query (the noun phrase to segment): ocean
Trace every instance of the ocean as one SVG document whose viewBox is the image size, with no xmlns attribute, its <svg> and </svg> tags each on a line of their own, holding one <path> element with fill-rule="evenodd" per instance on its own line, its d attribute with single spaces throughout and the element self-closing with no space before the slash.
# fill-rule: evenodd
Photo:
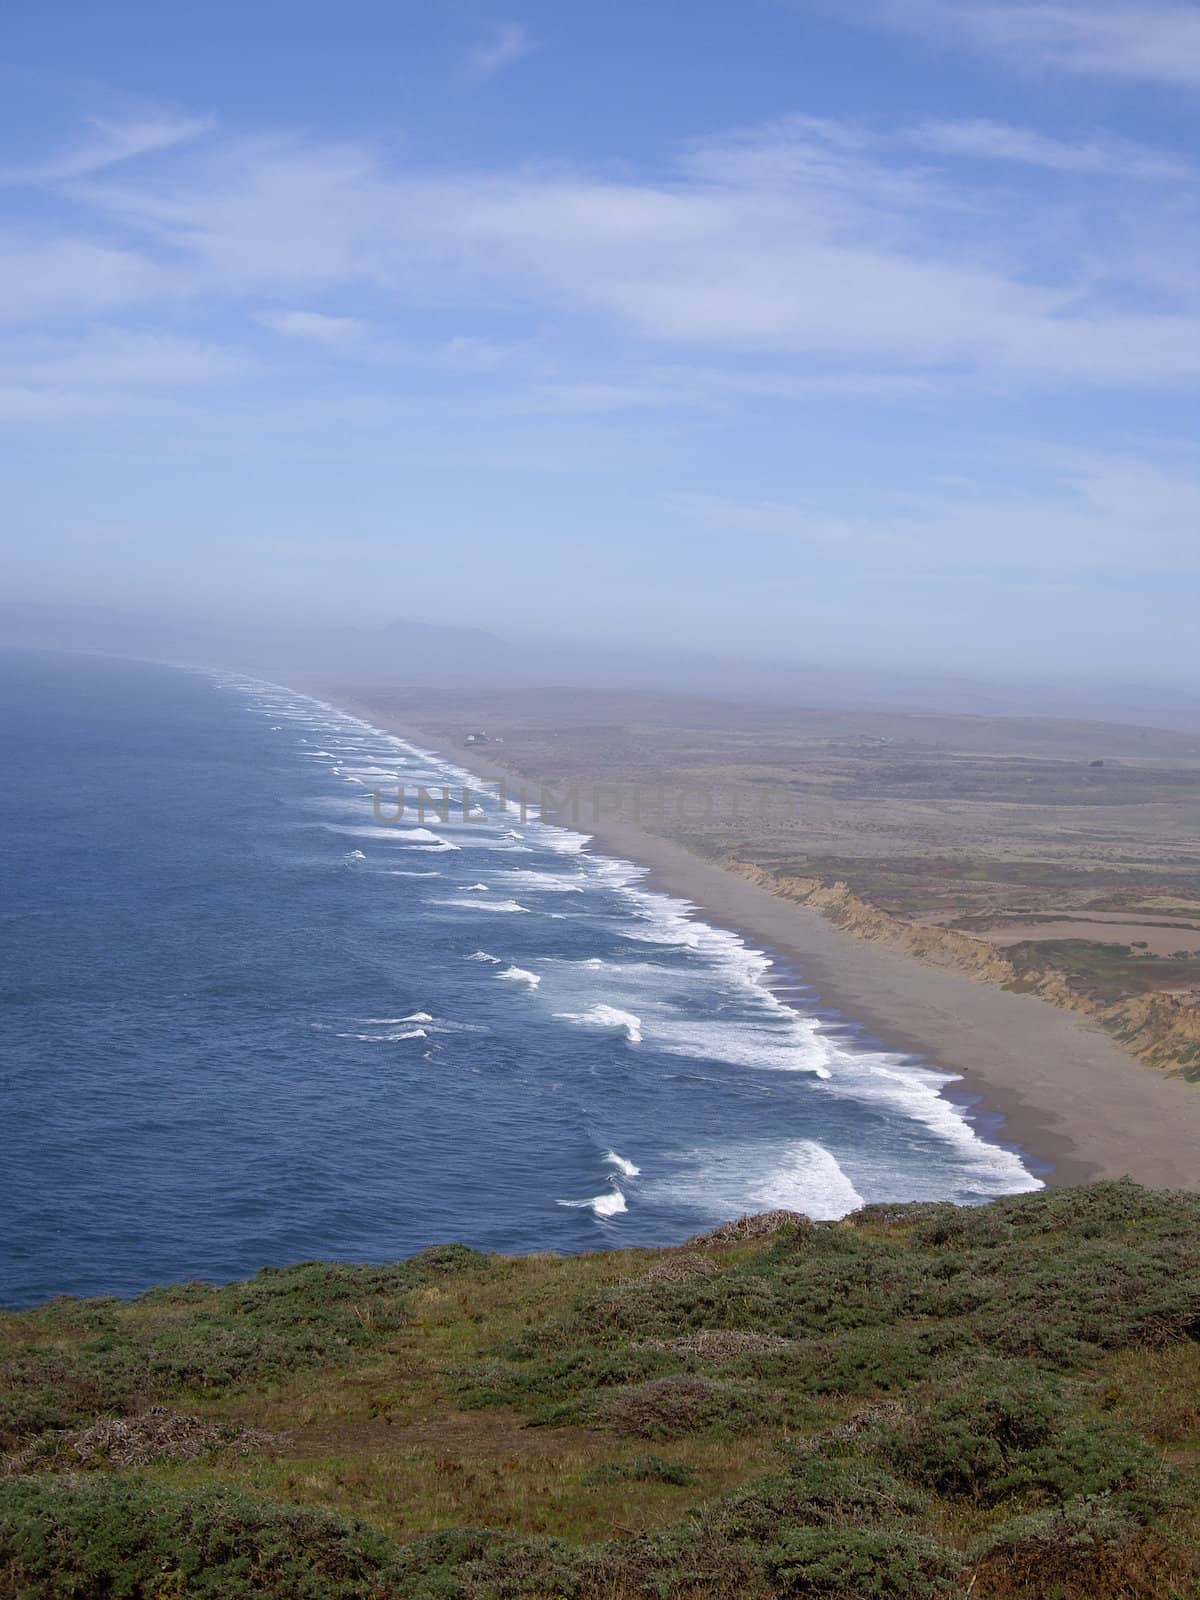
<svg viewBox="0 0 1200 1600">
<path fill-rule="evenodd" d="M 245 677 L 92 656 L 0 654 L 0 737 L 9 760 L 0 799 L 4 891 L 0 914 L 0 1304 L 20 1307 L 58 1294 L 129 1295 L 161 1281 L 226 1280 L 304 1258 L 387 1261 L 443 1240 L 514 1252 L 668 1244 L 742 1213 L 784 1206 L 826 1219 L 878 1200 L 980 1201 L 1040 1185 L 1025 1161 L 945 1093 L 948 1077 L 829 1018 L 801 979 L 679 901 L 647 889 L 637 866 L 596 853 L 585 836 L 506 809 L 458 765 L 306 695 Z M 450 814 L 415 816 L 417 787 L 453 795 Z M 398 826 L 375 820 L 375 790 L 389 818 L 402 785 L 409 805 Z M 461 793 L 470 785 L 479 796 L 464 819 Z"/>
</svg>

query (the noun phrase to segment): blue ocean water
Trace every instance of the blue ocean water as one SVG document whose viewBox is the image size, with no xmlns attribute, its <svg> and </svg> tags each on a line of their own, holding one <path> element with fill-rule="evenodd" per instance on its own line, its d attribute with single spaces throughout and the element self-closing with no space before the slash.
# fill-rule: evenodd
<svg viewBox="0 0 1200 1600">
<path fill-rule="evenodd" d="M 765 987 L 769 958 L 643 885 L 640 869 L 592 852 L 584 836 L 500 809 L 490 789 L 464 820 L 462 768 L 296 692 L 241 678 L 110 659 L 16 653 L 0 655 L 0 735 L 9 763 L 0 799 L 4 892 L 0 915 L 0 1303 L 19 1306 L 57 1294 L 129 1294 L 159 1281 L 230 1278 L 298 1259 L 388 1260 L 447 1239 L 505 1252 L 674 1242 L 729 1216 L 783 1205 L 828 1218 L 879 1198 L 980 1200 L 1038 1185 L 1015 1152 L 988 1141 L 941 1091 L 948 1080 L 902 1055 L 850 1041 L 821 1022 L 801 985 Z M 418 822 L 411 803 L 417 787 L 451 787 L 456 812 Z M 398 827 L 374 820 L 374 788 L 391 814 L 401 784 L 411 804 Z"/>
</svg>

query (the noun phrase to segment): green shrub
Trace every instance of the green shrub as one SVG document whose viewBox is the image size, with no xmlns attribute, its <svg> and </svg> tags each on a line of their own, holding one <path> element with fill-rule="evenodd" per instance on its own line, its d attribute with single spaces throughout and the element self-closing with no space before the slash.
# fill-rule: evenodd
<svg viewBox="0 0 1200 1600">
<path fill-rule="evenodd" d="M 978 1336 L 994 1348 L 1068 1369 L 1099 1351 L 1140 1344 L 1161 1344 L 1200 1334 L 1200 1237 L 1138 1248 L 1107 1237 L 1059 1250 L 1043 1261 L 1016 1258 L 1006 1263 L 1004 1290 L 977 1318 Z"/>
<path fill-rule="evenodd" d="M 779 1420 L 778 1408 L 771 1405 L 770 1398 L 748 1386 L 739 1386 L 694 1376 L 659 1378 L 610 1394 L 599 1408 L 598 1417 L 617 1433 L 650 1439 L 667 1439 L 718 1429 L 734 1434 L 747 1432 L 769 1420 Z"/>
<path fill-rule="evenodd" d="M 585 1477 L 585 1482 L 597 1484 L 612 1484 L 632 1482 L 656 1482 L 683 1487 L 696 1484 L 699 1474 L 685 1463 L 650 1454 L 630 1460 L 606 1463 L 596 1468 Z"/>
<path fill-rule="evenodd" d="M 1058 1506 L 1009 1519 L 991 1528 L 975 1545 L 971 1555 L 978 1561 L 997 1556 L 1029 1558 L 1085 1554 L 1091 1555 L 1099 1546 L 1121 1546 L 1140 1534 L 1140 1522 L 1120 1501 L 1105 1497 L 1078 1497 Z"/>
<path fill-rule="evenodd" d="M 367 1526 L 298 1506 L 263 1506 L 231 1491 L 216 1489 L 181 1492 L 154 1487 L 137 1479 L 99 1475 L 81 1479 L 17 1479 L 0 1485 L 0 1591 L 28 1597 L 151 1597 L 185 1595 L 191 1600 L 263 1600 L 264 1596 L 310 1600 L 383 1600 L 400 1571 L 395 1546 Z"/>
<path fill-rule="evenodd" d="M 929 1500 L 872 1462 L 855 1459 L 813 1457 L 798 1463 L 788 1475 L 765 1479 L 719 1502 L 712 1514 L 724 1537 L 770 1545 L 784 1526 L 860 1525 L 892 1525 L 928 1511 Z"/>
<path fill-rule="evenodd" d="M 405 1265 L 425 1273 L 448 1274 L 485 1268 L 491 1265 L 492 1259 L 484 1253 L 462 1244 L 452 1243 L 428 1247 L 409 1260 Z"/>
<path fill-rule="evenodd" d="M 863 1600 L 937 1600 L 960 1593 L 961 1561 L 950 1552 L 919 1536 L 896 1532 L 879 1532 L 862 1529 L 813 1527 L 788 1531 L 766 1555 L 765 1567 L 778 1595 Z"/>
<path fill-rule="evenodd" d="M 405 1325 L 402 1295 L 422 1281 L 422 1272 L 409 1263 L 383 1268 L 309 1263 L 285 1269 L 265 1268 L 251 1280 L 218 1289 L 192 1283 L 151 1291 L 125 1307 L 114 1301 L 56 1301 L 48 1308 L 49 1330 L 90 1334 L 74 1346 L 50 1344 L 19 1349 L 0 1364 L 0 1449 L 7 1450 L 46 1427 L 64 1428 L 102 1414 L 125 1414 L 181 1392 L 228 1393 L 277 1380 L 291 1372 L 331 1361 L 348 1361 Z"/>
<path fill-rule="evenodd" d="M 1079 1497 L 1124 1491 L 1139 1496 L 1147 1512 L 1166 1504 L 1167 1484 L 1159 1455 L 1125 1428 L 1105 1421 L 1070 1419 L 1066 1398 L 1054 1380 L 1032 1368 L 991 1362 L 944 1399 L 912 1415 L 904 1426 L 886 1426 L 862 1440 L 908 1477 L 938 1493 L 993 1503 L 1016 1496 L 1058 1504 Z"/>
<path fill-rule="evenodd" d="M 536 1333 L 513 1353 L 532 1354 L 552 1340 L 561 1346 L 582 1343 L 616 1343 L 631 1339 L 666 1338 L 708 1329 L 740 1329 L 787 1334 L 792 1331 L 789 1314 L 772 1283 L 757 1272 L 732 1269 L 713 1276 L 691 1278 L 684 1281 L 623 1284 L 580 1299 L 570 1320 L 558 1330 L 548 1329 Z"/>
<path fill-rule="evenodd" d="M 1015 1366 L 990 1366 L 942 1400 L 913 1415 L 900 1427 L 885 1424 L 863 1439 L 902 1473 L 939 1494 L 988 1498 L 1000 1492 L 1024 1454 L 1048 1443 L 1065 1415 L 1066 1405 L 1060 1393 L 1037 1370 Z"/>
<path fill-rule="evenodd" d="M 1061 1503 L 1077 1498 L 1123 1493 L 1126 1505 L 1149 1517 L 1166 1508 L 1172 1498 L 1172 1480 L 1158 1453 L 1124 1427 L 1109 1423 L 1088 1421 L 1064 1426 L 1053 1439 L 1013 1461 L 1007 1474 L 996 1482 L 994 1496 L 1019 1495 Z"/>
<path fill-rule="evenodd" d="M 549 1359 L 542 1359 L 522 1364 L 493 1361 L 458 1369 L 450 1378 L 462 1405 L 476 1409 L 491 1405 L 526 1405 L 535 1402 L 614 1389 L 686 1370 L 688 1362 L 675 1354 L 649 1348 L 599 1349 L 593 1347 L 571 1350 Z"/>
<path fill-rule="evenodd" d="M 887 1328 L 856 1330 L 836 1339 L 810 1340 L 798 1348 L 793 1367 L 794 1378 L 811 1393 L 864 1395 L 905 1390 L 924 1378 L 936 1360 L 963 1343 L 964 1334 L 953 1326 L 934 1326 L 910 1332 Z"/>
</svg>

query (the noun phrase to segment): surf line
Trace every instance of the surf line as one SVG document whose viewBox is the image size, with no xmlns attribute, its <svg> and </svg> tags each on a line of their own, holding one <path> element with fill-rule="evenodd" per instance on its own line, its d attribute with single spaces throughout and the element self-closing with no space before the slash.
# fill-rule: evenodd
<svg viewBox="0 0 1200 1600">
<path fill-rule="evenodd" d="M 496 790 L 497 809 L 502 815 L 516 810 L 522 823 L 554 815 L 560 826 L 584 826 L 597 827 L 603 818 L 623 817 L 639 825 L 647 815 L 663 818 L 673 808 L 682 819 L 710 819 L 717 814 L 715 792 L 709 789 L 683 788 L 670 795 L 662 785 L 647 791 L 640 786 L 624 787 L 606 783 L 593 785 L 586 797 L 577 785 L 558 793 L 543 784 L 534 800 L 524 786 L 514 793 L 504 779 L 487 780 L 482 787 Z M 483 796 L 465 785 L 459 801 L 446 785 L 437 796 L 424 785 L 417 786 L 413 801 L 419 821 L 431 814 L 446 824 L 453 809 L 466 822 L 488 820 L 480 803 Z M 785 790 L 775 797 L 767 786 L 752 791 L 752 807 L 763 820 L 769 815 L 798 820 L 795 796 Z M 397 785 L 395 802 L 388 800 L 392 815 L 385 814 L 385 799 L 378 786 L 372 790 L 374 817 L 382 825 L 398 826 L 409 805 L 405 787 Z M 736 818 L 744 815 L 739 791 L 728 790 L 725 796 L 733 802 L 728 814 Z"/>
</svg>

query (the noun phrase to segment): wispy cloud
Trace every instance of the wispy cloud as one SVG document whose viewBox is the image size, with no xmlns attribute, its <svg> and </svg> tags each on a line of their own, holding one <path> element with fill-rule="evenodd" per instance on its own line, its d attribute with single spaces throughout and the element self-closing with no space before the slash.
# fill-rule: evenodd
<svg viewBox="0 0 1200 1600">
<path fill-rule="evenodd" d="M 583 171 L 428 172 L 386 164 L 365 148 L 264 139 L 232 141 L 136 181 L 81 180 L 71 191 L 99 224 L 137 230 L 157 268 L 216 298 L 360 287 L 389 293 L 397 306 L 507 304 L 587 321 L 601 315 L 649 340 L 721 351 L 804 355 L 854 370 L 971 371 L 1014 382 L 1176 383 L 1200 377 L 1200 286 L 1195 279 L 1200 223 L 1164 162 L 1151 186 L 1138 181 L 1149 153 L 1124 151 L 1124 162 L 1101 163 L 1098 145 L 1051 140 L 993 122 L 879 130 L 798 119 L 712 141 L 684 152 L 671 178 L 618 182 Z M 977 172 L 929 165 L 929 147 L 1094 171 L 1100 188 L 1072 197 L 1018 184 L 1010 172 L 988 186 Z M 321 338 L 323 323 L 294 323 L 289 332 Z"/>
<path fill-rule="evenodd" d="M 537 48 L 537 44 L 526 25 L 512 20 L 498 24 L 471 49 L 464 63 L 464 74 L 468 81 L 479 83 L 494 77 L 533 53 Z"/>
<path fill-rule="evenodd" d="M 1142 572 L 1200 575 L 1200 544 L 1194 533 L 1200 522 L 1200 475 L 1133 457 L 1065 464 L 1040 490 L 1018 493 L 980 484 L 936 485 L 897 508 L 850 516 L 831 516 L 822 506 L 778 501 L 749 501 L 711 496 L 687 496 L 676 500 L 676 508 L 721 531 L 797 542 L 874 563 L 879 569 L 904 568 L 948 573 L 1011 570 L 1061 575 Z"/>
<path fill-rule="evenodd" d="M 946 156 L 1030 166 L 1064 174 L 1181 183 L 1195 180 L 1196 168 L 1180 156 L 1129 140 L 1101 137 L 1072 141 L 1049 137 L 1026 127 L 984 119 L 957 121 L 929 121 L 914 128 L 909 136 L 912 145 Z"/>
<path fill-rule="evenodd" d="M 101 324 L 73 335 L 41 336 L 23 335 L 0 340 L 0 416 L 7 420 L 35 421 L 131 413 L 148 403 L 138 397 L 153 394 L 152 408 L 161 409 L 164 393 L 241 378 L 251 369 L 243 353 L 211 341 L 143 329 Z"/>
<path fill-rule="evenodd" d="M 1143 81 L 1191 89 L 1200 88 L 1200 8 L 1173 0 L 1019 0 L 874 0 L 869 13 L 887 25 L 965 47 L 1038 70 L 1055 70 L 1081 75 Z"/>
<path fill-rule="evenodd" d="M 352 342 L 363 333 L 365 325 L 361 319 L 302 310 L 276 310 L 260 313 L 258 319 L 263 325 L 284 336 L 331 346 L 345 345 Z"/>
<path fill-rule="evenodd" d="M 210 341 L 136 328 L 99 324 L 78 335 L 0 345 L 0 370 L 5 378 L 40 387 L 154 387 L 187 385 L 241 376 L 249 363 L 241 353 Z"/>
<path fill-rule="evenodd" d="M 45 238 L 31 238 L 25 235 L 0 235 L 0 322 L 17 322 L 106 312 L 115 308 L 151 299 L 164 290 L 171 274 L 147 253 L 67 233 Z"/>
<path fill-rule="evenodd" d="M 169 149 L 211 131 L 215 124 L 211 117 L 160 116 L 124 122 L 90 119 L 90 135 L 72 147 L 39 163 L 0 169 L 0 183 L 38 185 L 62 183 L 92 175 L 138 157 Z"/>
</svg>

